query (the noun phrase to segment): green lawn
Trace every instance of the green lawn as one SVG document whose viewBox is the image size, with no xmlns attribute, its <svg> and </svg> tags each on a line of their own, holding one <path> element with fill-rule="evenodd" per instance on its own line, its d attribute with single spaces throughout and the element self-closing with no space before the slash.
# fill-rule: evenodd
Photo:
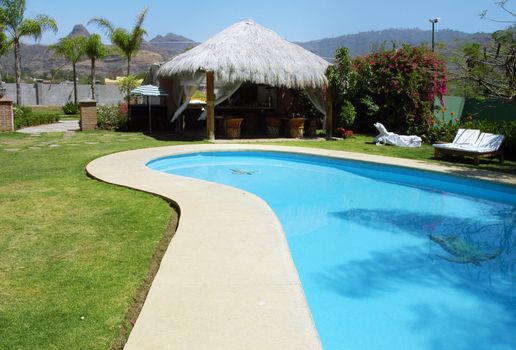
<svg viewBox="0 0 516 350">
<path fill-rule="evenodd" d="M 86 176 L 84 168 L 88 162 L 103 155 L 124 150 L 186 143 L 181 141 L 163 141 L 137 133 L 94 132 L 67 134 L 45 134 L 38 137 L 14 133 L 0 133 L 0 314 L 0 349 L 99 349 L 116 348 L 123 344 L 123 335 L 132 317 L 126 318 L 139 286 L 143 283 L 156 250 L 170 220 L 178 217 L 163 200 L 151 195 L 95 181 Z M 405 149 L 370 145 L 371 137 L 360 136 L 355 139 L 335 141 L 298 141 L 281 143 L 282 145 L 314 147 L 361 152 L 433 161 L 431 147 L 425 146 L 420 149 Z M 482 162 L 481 167 L 514 173 L 516 162 L 507 162 L 501 167 L 497 161 Z"/>
<path fill-rule="evenodd" d="M 84 168 L 88 162 L 100 156 L 118 151 L 144 147 L 177 144 L 181 142 L 164 142 L 136 133 L 78 133 L 68 136 L 58 133 L 37 137 L 12 133 L 0 134 L 0 260 L 0 349 L 107 349 L 116 339 L 137 290 L 147 273 L 153 255 L 173 212 L 165 201 L 151 195 L 95 181 L 86 176 Z"/>
</svg>

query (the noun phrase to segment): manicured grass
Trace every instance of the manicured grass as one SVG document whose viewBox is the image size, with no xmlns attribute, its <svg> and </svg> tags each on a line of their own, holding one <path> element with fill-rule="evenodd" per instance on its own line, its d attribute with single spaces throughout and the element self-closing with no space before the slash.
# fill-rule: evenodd
<svg viewBox="0 0 516 350">
<path fill-rule="evenodd" d="M 13 133 L 0 135 L 0 255 L 0 349 L 107 349 L 115 341 L 138 288 L 147 273 L 153 253 L 164 232 L 173 212 L 165 201 L 151 195 L 99 182 L 85 176 L 84 167 L 88 162 L 100 156 L 122 150 L 181 143 L 159 141 L 138 133 L 97 133 L 47 134 L 37 137 Z"/>
<path fill-rule="evenodd" d="M 420 160 L 431 162 L 436 162 L 453 165 L 458 165 L 472 170 L 483 169 L 512 174 L 516 174 L 516 161 L 507 160 L 501 165 L 497 159 L 481 159 L 480 166 L 474 166 L 471 158 L 453 157 L 438 160 L 434 159 L 434 151 L 432 145 L 424 144 L 419 148 L 406 148 L 387 146 L 377 146 L 372 142 L 373 138 L 372 136 L 357 135 L 356 137 L 342 140 L 328 141 L 316 141 L 304 140 L 284 142 L 271 142 L 266 144 L 271 144 L 289 146 L 297 146 L 319 148 L 330 149 L 386 156 Z"/>
<path fill-rule="evenodd" d="M 139 287 L 143 282 L 155 251 L 169 221 L 175 214 L 163 200 L 147 194 L 95 181 L 85 176 L 84 167 L 88 162 L 103 155 L 124 150 L 186 143 L 178 141 L 163 141 L 137 133 L 94 132 L 67 134 L 44 134 L 38 137 L 15 133 L 0 134 L 0 310 L 0 349 L 104 349 L 121 344 L 118 334 L 123 333 L 128 323 L 125 318 Z M 367 135 L 353 139 L 330 141 L 296 141 L 271 144 L 323 148 L 407 158 L 435 162 L 431 146 L 414 149 L 375 146 Z M 481 168 L 515 174 L 516 162 L 507 161 L 504 166 L 494 160 L 482 162 Z"/>
</svg>

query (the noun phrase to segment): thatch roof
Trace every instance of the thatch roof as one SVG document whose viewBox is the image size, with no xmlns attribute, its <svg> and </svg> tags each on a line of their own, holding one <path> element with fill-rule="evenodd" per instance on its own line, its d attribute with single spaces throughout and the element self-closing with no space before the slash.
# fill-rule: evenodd
<svg viewBox="0 0 516 350">
<path fill-rule="evenodd" d="M 162 66 L 159 71 L 159 76 L 164 77 L 192 75 L 199 72 L 214 71 L 216 81 L 231 82 L 249 82 L 257 84 L 265 84 L 278 87 L 282 86 L 290 88 L 324 87 L 327 83 L 325 73 L 329 63 L 320 57 L 295 44 L 288 42 L 271 30 L 257 24 L 251 20 L 246 20 L 233 25 L 196 47 L 184 53 L 177 56 Z"/>
</svg>

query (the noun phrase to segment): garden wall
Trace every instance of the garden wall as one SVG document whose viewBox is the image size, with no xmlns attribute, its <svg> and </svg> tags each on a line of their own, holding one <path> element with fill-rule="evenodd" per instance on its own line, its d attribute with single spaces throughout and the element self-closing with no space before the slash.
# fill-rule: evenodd
<svg viewBox="0 0 516 350">
<path fill-rule="evenodd" d="M 64 105 L 66 102 L 73 101 L 73 83 L 53 84 L 38 83 L 30 84 L 23 83 L 21 86 L 21 104 L 30 106 L 39 105 Z M 123 100 L 123 94 L 119 91 L 118 86 L 110 85 L 97 85 L 96 90 L 98 104 L 116 104 Z M 78 84 L 78 101 L 91 98 L 91 89 L 90 85 L 82 84 Z M 4 83 L 7 98 L 16 102 L 16 85 L 13 83 Z"/>
</svg>

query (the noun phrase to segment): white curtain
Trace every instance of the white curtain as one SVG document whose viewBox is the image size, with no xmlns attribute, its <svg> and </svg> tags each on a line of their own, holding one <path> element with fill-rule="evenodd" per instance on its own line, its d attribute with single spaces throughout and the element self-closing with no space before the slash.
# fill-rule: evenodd
<svg viewBox="0 0 516 350">
<path fill-rule="evenodd" d="M 323 124 L 324 125 L 326 125 L 326 103 L 323 88 L 311 88 L 307 87 L 304 91 L 305 91 L 309 99 L 316 108 L 324 115 Z"/>
<path fill-rule="evenodd" d="M 192 96 L 198 89 L 205 79 L 205 73 L 201 72 L 197 72 L 192 76 L 181 77 L 180 79 L 181 83 L 180 83 L 183 88 L 183 93 L 178 95 L 178 102 L 177 104 L 179 107 L 174 114 L 170 122 L 174 122 L 184 111 L 187 108 Z M 184 95 L 185 99 L 183 104 L 181 104 L 182 95 Z"/>
<path fill-rule="evenodd" d="M 214 94 L 215 92 L 215 98 L 214 105 L 216 106 L 223 102 L 234 94 L 242 84 L 241 80 L 240 82 L 226 83 L 222 85 L 218 85 L 215 81 Z M 205 120 L 207 116 L 207 109 L 205 109 L 197 120 Z"/>
</svg>

